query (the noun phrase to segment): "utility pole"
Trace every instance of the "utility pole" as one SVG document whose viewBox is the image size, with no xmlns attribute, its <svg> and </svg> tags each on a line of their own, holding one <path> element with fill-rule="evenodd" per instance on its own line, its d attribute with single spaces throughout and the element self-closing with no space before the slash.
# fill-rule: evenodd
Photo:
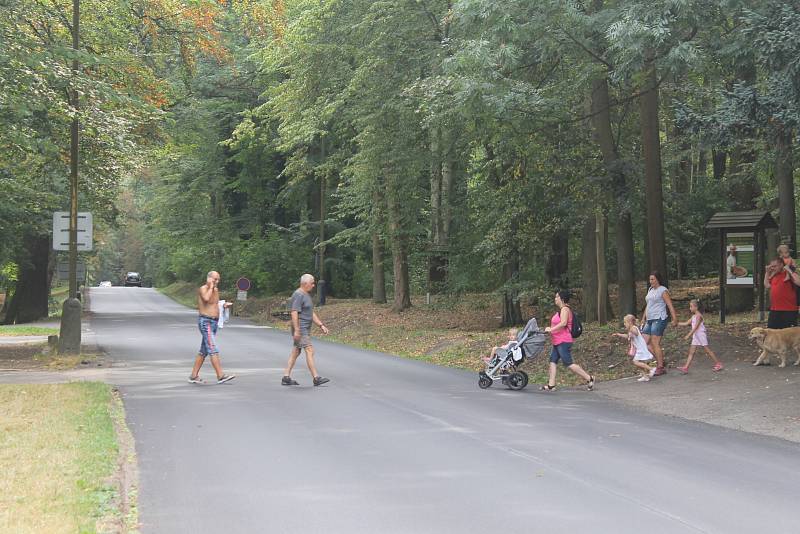
<svg viewBox="0 0 800 534">
<path fill-rule="evenodd" d="M 70 175 L 70 218 L 69 241 L 69 298 L 77 298 L 77 235 L 78 189 L 79 125 L 77 113 L 79 104 L 78 90 L 74 85 L 69 94 L 74 115 L 71 126 Z M 73 50 L 77 53 L 79 46 L 79 0 L 73 0 L 72 27 L 72 40 Z M 77 54 L 72 61 L 73 81 L 77 76 L 79 64 Z"/>
<path fill-rule="evenodd" d="M 72 25 L 72 44 L 75 55 L 72 62 L 73 80 L 73 85 L 70 91 L 70 104 L 74 114 L 71 126 L 70 168 L 70 214 L 69 237 L 69 297 L 63 304 L 59 344 L 59 351 L 63 353 L 80 353 L 81 345 L 81 321 L 82 307 L 81 302 L 78 298 L 77 283 L 77 237 L 78 215 L 78 169 L 79 147 L 79 122 L 77 113 L 79 105 L 79 96 L 76 84 L 79 68 L 77 53 L 79 49 L 79 30 L 80 0 L 73 0 Z"/>
</svg>

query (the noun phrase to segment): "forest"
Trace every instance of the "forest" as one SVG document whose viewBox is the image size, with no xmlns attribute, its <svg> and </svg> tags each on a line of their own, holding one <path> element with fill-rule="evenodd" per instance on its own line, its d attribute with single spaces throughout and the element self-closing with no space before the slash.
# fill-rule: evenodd
<svg viewBox="0 0 800 534">
<path fill-rule="evenodd" d="M 208 269 L 219 270 L 228 289 L 240 275 L 252 279 L 255 293 L 268 296 L 290 291 L 304 271 L 324 279 L 333 298 L 370 298 L 399 312 L 411 307 L 411 295 L 493 293 L 503 302 L 503 324 L 521 322 L 520 302 L 566 286 L 581 291 L 585 320 L 604 320 L 637 310 L 635 287 L 654 269 L 672 280 L 717 275 L 720 267 L 718 236 L 703 227 L 716 211 L 770 211 L 780 225 L 779 238 L 796 250 L 795 145 L 800 117 L 800 3 L 771 0 L 390 0 L 81 0 L 80 50 L 72 51 L 72 0 L 0 0 L 0 255 L 0 283 L 6 324 L 47 316 L 48 297 L 58 259 L 50 244 L 52 212 L 68 208 L 70 122 L 80 121 L 79 208 L 95 215 L 95 251 L 84 254 L 93 281 L 120 281 L 126 271 L 140 271 L 149 285 L 162 286 L 181 280 L 201 284 Z"/>
</svg>

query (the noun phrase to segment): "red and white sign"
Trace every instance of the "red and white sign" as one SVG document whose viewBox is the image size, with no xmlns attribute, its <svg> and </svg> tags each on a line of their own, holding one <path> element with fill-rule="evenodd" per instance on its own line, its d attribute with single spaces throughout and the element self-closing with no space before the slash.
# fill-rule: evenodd
<svg viewBox="0 0 800 534">
<path fill-rule="evenodd" d="M 251 284 L 250 280 L 244 277 L 241 277 L 237 280 L 236 285 L 238 290 L 246 292 L 247 291 L 251 288 Z"/>
</svg>

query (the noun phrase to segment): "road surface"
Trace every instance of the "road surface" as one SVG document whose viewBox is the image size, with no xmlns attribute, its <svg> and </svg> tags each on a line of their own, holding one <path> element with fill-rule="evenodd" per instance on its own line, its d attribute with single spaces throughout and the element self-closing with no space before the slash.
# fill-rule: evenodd
<svg viewBox="0 0 800 534">
<path fill-rule="evenodd" d="M 474 533 L 495 532 L 556 533 L 799 533 L 797 506 L 800 490 L 800 446 L 787 442 L 625 409 L 588 391 L 539 392 L 533 384 L 520 393 L 497 386 L 480 391 L 474 374 L 316 340 L 318 368 L 332 382 L 315 388 L 304 365 L 295 372 L 300 388 L 279 385 L 291 342 L 287 333 L 235 320 L 218 336 L 225 370 L 239 376 L 229 384 L 192 385 L 186 382 L 200 340 L 194 312 L 149 289 L 112 287 L 91 290 L 92 327 L 98 344 L 114 358 L 111 381 L 120 387 L 137 450 L 140 471 L 139 510 L 143 533 Z M 209 381 L 214 377 L 208 361 L 202 375 Z"/>
</svg>

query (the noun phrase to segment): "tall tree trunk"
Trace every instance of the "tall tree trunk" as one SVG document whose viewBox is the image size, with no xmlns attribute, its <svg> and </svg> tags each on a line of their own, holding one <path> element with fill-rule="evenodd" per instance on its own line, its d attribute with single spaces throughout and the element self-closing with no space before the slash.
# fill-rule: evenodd
<svg viewBox="0 0 800 534">
<path fill-rule="evenodd" d="M 636 314 L 636 290 L 634 260 L 633 227 L 631 214 L 628 212 L 618 214 L 615 221 L 617 268 L 619 286 L 618 291 L 618 312 L 621 318 L 628 314 Z"/>
<path fill-rule="evenodd" d="M 598 292 L 597 265 L 597 254 L 595 228 L 597 220 L 593 217 L 588 217 L 583 225 L 582 238 L 582 272 L 583 284 L 582 299 L 584 318 L 585 321 L 590 322 L 596 321 L 598 316 L 597 312 Z"/>
<path fill-rule="evenodd" d="M 440 210 L 441 202 L 442 174 L 441 130 L 437 127 L 431 128 L 431 139 L 430 150 L 431 154 L 430 177 L 430 204 L 431 244 L 435 246 L 439 241 L 439 234 L 441 226 Z"/>
<path fill-rule="evenodd" d="M 614 221 L 617 259 L 618 303 L 620 317 L 630 313 L 635 313 L 636 304 L 635 299 L 634 257 L 633 231 L 630 211 L 627 207 L 628 203 L 629 189 L 617 148 L 615 144 L 611 122 L 609 93 L 607 77 L 595 79 L 591 100 L 592 106 L 592 124 L 596 141 L 602 152 L 605 167 L 611 178 L 615 199 L 616 215 Z"/>
<path fill-rule="evenodd" d="M 688 194 L 692 171 L 692 166 L 691 153 L 692 147 L 688 137 L 684 131 L 679 127 L 675 126 L 672 133 L 673 143 L 678 145 L 679 154 L 671 171 L 672 187 L 675 192 L 681 194 Z"/>
<path fill-rule="evenodd" d="M 440 214 L 441 220 L 441 227 L 439 235 L 439 244 L 446 249 L 449 245 L 450 241 L 450 231 L 452 219 L 452 213 L 451 196 L 454 178 L 455 168 L 452 147 L 447 150 L 442 166 L 442 177 L 441 200 Z"/>
<path fill-rule="evenodd" d="M 560 229 L 551 236 L 550 243 L 550 252 L 547 259 L 546 268 L 546 277 L 548 285 L 565 289 L 569 286 L 568 272 L 569 262 L 568 246 L 569 244 L 569 235 L 566 229 Z"/>
<path fill-rule="evenodd" d="M 777 127 L 774 135 L 775 149 L 775 156 L 774 173 L 778 188 L 779 210 L 779 229 L 782 241 L 790 247 L 793 253 L 797 254 L 795 198 L 793 172 L 793 134 L 790 128 Z"/>
<path fill-rule="evenodd" d="M 326 248 L 325 244 L 326 235 L 325 231 L 326 207 L 326 180 L 324 176 L 319 178 L 320 202 L 319 235 L 318 255 L 319 257 L 319 267 L 318 280 L 326 280 L 326 288 L 330 281 L 326 279 L 325 266 L 325 258 Z"/>
<path fill-rule="evenodd" d="M 664 224 L 662 169 L 660 138 L 658 82 L 655 63 L 649 60 L 645 67 L 645 83 L 642 96 L 639 98 L 642 141 L 644 161 L 648 240 L 649 246 L 649 261 L 651 269 L 660 272 L 662 276 L 666 277 L 668 273 L 667 269 Z"/>
<path fill-rule="evenodd" d="M 428 286 L 430 292 L 437 293 L 441 291 L 447 279 L 448 259 L 451 218 L 451 195 L 454 167 L 452 148 L 449 137 L 443 134 L 439 128 L 433 128 L 431 134 L 430 200 L 431 220 L 431 234 L 428 276 Z"/>
<path fill-rule="evenodd" d="M 728 155 L 726 151 L 713 149 L 712 152 L 712 161 L 713 177 L 715 181 L 719 181 L 725 178 Z"/>
<path fill-rule="evenodd" d="M 694 173 L 693 188 L 694 190 L 694 184 L 707 181 L 708 163 L 708 153 L 704 148 L 700 148 L 698 155 L 697 165 L 696 165 Z"/>
<path fill-rule="evenodd" d="M 400 312 L 411 307 L 410 292 L 410 284 L 408 264 L 407 235 L 404 227 L 402 213 L 399 202 L 399 184 L 395 183 L 396 179 L 388 178 L 387 183 L 389 187 L 387 193 L 387 202 L 393 261 L 394 289 L 393 311 Z"/>
<path fill-rule="evenodd" d="M 373 191 L 372 233 L 372 263 L 373 279 L 372 298 L 373 302 L 381 304 L 386 303 L 385 273 L 384 260 L 384 245 L 380 235 L 384 225 L 383 214 L 385 208 L 385 204 L 382 193 L 382 184 L 378 183 Z"/>
<path fill-rule="evenodd" d="M 318 231 L 318 247 L 317 251 L 318 265 L 317 279 L 326 281 L 324 287 L 327 292 L 330 281 L 327 279 L 325 269 L 325 258 L 326 248 L 324 244 L 326 237 L 325 219 L 327 215 L 326 210 L 326 174 L 317 170 L 316 177 L 318 181 L 317 218 L 319 226 Z M 318 148 L 319 164 L 324 163 L 327 157 L 326 148 L 326 141 L 324 137 L 320 139 Z"/>
<path fill-rule="evenodd" d="M 671 170 L 672 190 L 673 194 L 672 198 L 672 202 L 684 203 L 689 195 L 692 171 L 692 158 L 691 154 L 692 148 L 689 138 L 683 130 L 683 129 L 676 125 L 672 130 L 673 144 L 677 144 L 679 152 L 678 157 Z M 674 250 L 676 279 L 682 280 L 688 268 L 688 263 L 683 249 L 689 244 L 684 244 L 682 239 L 678 239 L 679 244 Z"/>
<path fill-rule="evenodd" d="M 5 298 L 2 307 L 0 307 L 0 319 L 4 319 L 7 314 L 13 294 L 8 286 L 6 286 L 5 291 Z M 4 322 L 0 324 L 6 324 Z"/>
<path fill-rule="evenodd" d="M 739 146 L 733 149 L 730 154 L 729 168 L 727 173 L 731 183 L 730 194 L 736 208 L 742 210 L 751 210 L 757 208 L 757 201 L 761 194 L 761 189 L 757 179 L 754 167 L 758 156 L 754 143 L 749 142 L 749 138 L 756 135 L 752 128 L 746 127 L 742 132 Z M 756 67 L 752 59 L 745 58 L 737 62 L 736 82 L 752 87 L 756 82 Z"/>
<path fill-rule="evenodd" d="M 512 288 L 506 288 L 503 293 L 503 307 L 502 326 L 514 326 L 522 323 L 523 319 L 517 290 Z M 513 283 L 517 281 L 519 276 L 519 254 L 514 245 L 504 264 L 503 272 L 505 283 Z M 516 239 L 516 224 L 512 223 L 512 232 L 511 239 Z"/>
<path fill-rule="evenodd" d="M 608 291 L 608 282 L 605 253 L 606 243 L 606 218 L 602 213 L 598 212 L 596 216 L 595 232 L 597 281 L 597 313 L 598 321 L 604 323 L 608 321 L 608 310 L 609 306 Z"/>
<path fill-rule="evenodd" d="M 755 150 L 749 147 L 740 147 L 733 150 L 730 154 L 730 167 L 728 175 L 731 184 L 730 195 L 736 209 L 743 210 L 754 210 L 757 206 L 757 201 L 761 194 L 761 190 L 756 178 L 754 166 L 757 159 L 757 154 Z"/>
<path fill-rule="evenodd" d="M 13 296 L 4 319 L 5 324 L 25 323 L 48 317 L 49 285 L 49 270 L 50 240 L 48 235 L 31 236 L 25 240 L 27 247 L 25 252 L 17 261 L 19 268 L 19 276 Z"/>
</svg>

